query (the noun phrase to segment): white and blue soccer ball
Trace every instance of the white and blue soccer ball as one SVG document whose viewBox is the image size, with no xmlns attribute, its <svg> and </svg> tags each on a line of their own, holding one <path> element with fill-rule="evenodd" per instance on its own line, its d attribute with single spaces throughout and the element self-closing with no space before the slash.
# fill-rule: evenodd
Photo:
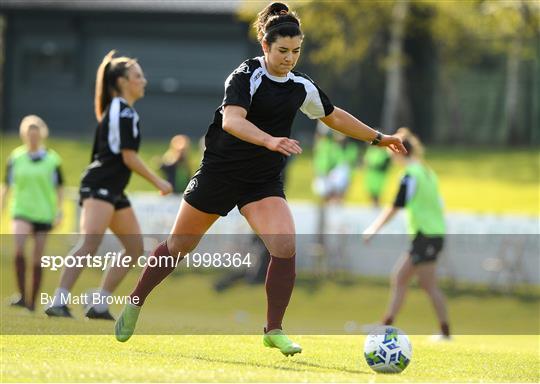
<svg viewBox="0 0 540 384">
<path fill-rule="evenodd" d="M 371 331 L 365 340 L 364 349 L 364 356 L 368 365 L 376 372 L 381 373 L 401 373 L 409 364 L 412 357 L 412 346 L 406 334 L 397 328 L 390 326 L 380 326 Z"/>
</svg>

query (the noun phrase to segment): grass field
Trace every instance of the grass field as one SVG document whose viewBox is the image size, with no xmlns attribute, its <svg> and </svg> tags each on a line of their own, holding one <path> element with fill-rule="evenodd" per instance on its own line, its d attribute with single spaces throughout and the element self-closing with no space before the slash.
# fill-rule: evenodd
<svg viewBox="0 0 540 384">
<path fill-rule="evenodd" d="M 536 149 L 502 149 L 448 148 L 430 148 L 427 153 L 427 161 L 439 175 L 442 193 L 448 211 L 462 211 L 492 213 L 512 213 L 530 215 L 537 215 L 540 210 L 540 152 Z M 91 148 L 91 136 L 79 140 L 61 139 L 51 139 L 48 145 L 59 153 L 64 160 L 63 167 L 68 185 L 77 188 L 81 172 L 88 165 Z M 305 148 L 305 152 L 292 161 L 287 180 L 287 195 L 290 200 L 301 199 L 306 200 L 314 198 L 311 186 L 313 175 L 311 152 Z M 141 148 L 141 157 L 155 168 L 160 155 L 167 149 L 167 143 L 145 140 Z M 368 204 L 368 198 L 363 188 L 363 172 L 360 167 L 354 174 L 353 182 L 347 197 L 347 202 L 354 203 Z M 16 136 L 0 136 L 0 175 L 4 180 L 5 162 L 11 150 L 20 144 L 20 139 Z M 396 190 L 399 172 L 398 167 L 393 167 L 382 202 L 390 202 Z M 153 190 L 153 187 L 140 177 L 134 175 L 127 190 Z M 194 151 L 190 159 L 195 170 L 200 160 L 200 153 Z"/>
<path fill-rule="evenodd" d="M 454 289 L 445 288 L 453 330 L 458 334 L 451 343 L 434 343 L 429 340 L 429 334 L 436 331 L 436 322 L 427 298 L 419 288 L 413 286 L 396 325 L 410 335 L 413 345 L 413 361 L 403 374 L 387 376 L 373 373 L 364 361 L 362 353 L 364 336 L 356 334 L 344 335 L 343 324 L 345 320 L 354 320 L 360 324 L 377 320 L 385 308 L 388 291 L 386 279 L 359 279 L 346 281 L 312 281 L 300 275 L 287 315 L 285 325 L 290 331 L 309 328 L 328 329 L 336 332 L 299 335 L 294 338 L 304 347 L 304 353 L 287 359 L 277 351 L 264 348 L 259 333 L 264 320 L 264 286 L 237 285 L 224 293 L 216 293 L 210 287 L 215 276 L 208 273 L 188 273 L 184 270 L 168 279 L 157 288 L 144 308 L 136 335 L 126 344 L 117 343 L 112 335 L 112 322 L 83 321 L 81 308 L 73 307 L 76 320 L 48 319 L 39 311 L 33 314 L 23 310 L 2 306 L 1 368 L 3 382 L 294 382 L 538 382 L 540 373 L 540 339 L 538 328 L 540 293 L 536 287 L 515 295 L 496 294 L 478 287 Z M 74 295 L 99 282 L 100 274 L 96 271 L 85 271 L 74 289 Z M 15 284 L 8 263 L 4 261 L 2 265 L 1 297 L 7 297 Z M 52 293 L 60 275 L 47 272 L 43 291 Z M 126 294 L 137 278 L 139 272 L 133 271 L 121 285 L 118 294 Z M 240 322 L 236 315 L 241 308 L 245 318 Z M 113 312 L 118 314 L 119 306 L 113 306 Z M 249 334 L 232 335 L 247 330 Z M 230 334 L 219 334 L 228 329 Z"/>
<path fill-rule="evenodd" d="M 295 338 L 304 347 L 304 353 L 287 359 L 277 351 L 264 349 L 260 336 L 139 336 L 124 344 L 116 342 L 113 337 L 101 336 L 8 336 L 2 335 L 2 382 L 237 382 L 468 382 L 539 382 L 538 336 L 458 336 L 450 343 L 433 343 L 420 336 L 412 336 L 413 358 L 409 367 L 401 375 L 383 375 L 373 373 L 364 361 L 362 354 L 364 336 L 299 336 Z"/>
</svg>

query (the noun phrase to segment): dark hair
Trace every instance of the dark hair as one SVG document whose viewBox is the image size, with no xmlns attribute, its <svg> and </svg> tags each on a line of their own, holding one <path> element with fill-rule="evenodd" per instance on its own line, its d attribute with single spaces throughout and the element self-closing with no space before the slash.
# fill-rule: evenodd
<svg viewBox="0 0 540 384">
<path fill-rule="evenodd" d="M 127 72 L 137 61 L 134 59 L 127 57 L 120 57 L 114 58 L 115 50 L 111 50 L 104 58 L 98 68 L 96 76 L 95 97 L 94 103 L 95 105 L 95 114 L 99 123 L 103 116 L 105 110 L 112 100 L 112 91 L 120 92 L 117 82 L 120 77 L 127 77 Z"/>
<path fill-rule="evenodd" d="M 270 4 L 257 14 L 259 15 L 253 25 L 257 32 L 257 35 L 259 42 L 265 41 L 269 44 L 272 44 L 276 40 L 278 36 L 289 37 L 302 36 L 300 20 L 296 14 L 290 11 L 288 6 L 283 3 L 276 2 Z"/>
</svg>

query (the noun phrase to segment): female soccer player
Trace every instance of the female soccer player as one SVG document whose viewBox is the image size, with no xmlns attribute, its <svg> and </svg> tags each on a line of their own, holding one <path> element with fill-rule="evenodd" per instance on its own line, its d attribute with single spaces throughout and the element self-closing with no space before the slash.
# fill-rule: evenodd
<svg viewBox="0 0 540 384">
<path fill-rule="evenodd" d="M 181 194 L 185 189 L 190 180 L 192 173 L 189 162 L 190 140 L 188 136 L 184 135 L 176 135 L 170 140 L 169 148 L 162 157 L 160 167 L 160 169 L 164 177 L 172 184 L 174 193 Z"/>
<path fill-rule="evenodd" d="M 391 163 L 391 157 L 385 149 L 376 147 L 368 147 L 364 156 L 365 170 L 364 185 L 374 207 L 379 207 L 380 199 L 389 171 Z"/>
<path fill-rule="evenodd" d="M 282 331 L 282 320 L 293 289 L 295 278 L 295 229 L 293 219 L 285 198 L 282 181 L 280 176 L 287 157 L 302 152 L 298 141 L 290 138 L 292 124 L 298 109 L 312 119 L 320 119 L 329 126 L 349 136 L 391 148 L 396 151 L 406 151 L 397 137 L 383 135 L 370 128 L 346 112 L 332 105 L 328 98 L 309 77 L 293 70 L 299 56 L 303 38 L 298 17 L 283 3 L 273 3 L 260 12 L 255 23 L 264 56 L 246 60 L 226 78 L 224 100 L 216 112 L 205 138 L 206 148 L 201 166 L 186 189 L 171 235 L 152 252 L 154 258 L 171 255 L 179 258 L 194 249 L 204 234 L 220 216 L 224 216 L 236 206 L 255 232 L 261 237 L 271 256 L 265 284 L 267 296 L 267 322 L 264 338 L 264 346 L 278 348 L 285 356 L 301 352 L 301 347 L 290 340 Z M 135 288 L 131 294 L 132 302 L 126 305 L 116 324 L 115 330 L 118 341 L 126 341 L 133 333 L 141 307 L 151 290 L 173 271 L 174 266 L 162 266 L 156 267 L 145 267 Z M 140 305 L 132 305 L 138 299 Z"/>
<path fill-rule="evenodd" d="M 24 144 L 14 150 L 8 158 L 5 187 L 2 192 L 2 210 L 4 207 L 8 191 L 13 189 L 10 211 L 15 242 L 15 269 L 19 294 L 12 297 L 10 305 L 25 307 L 32 311 L 35 309 L 35 300 L 40 287 L 42 278 L 41 259 L 45 245 L 48 232 L 59 222 L 61 215 L 63 177 L 60 168 L 61 159 L 57 153 L 51 149 L 45 147 L 43 141 L 48 135 L 48 128 L 45 122 L 39 117 L 35 115 L 30 115 L 23 118 L 20 125 L 20 135 Z M 34 240 L 32 290 L 27 296 L 25 277 L 26 264 L 24 256 L 24 249 L 26 240 L 29 235 L 33 235 Z"/>
<path fill-rule="evenodd" d="M 171 184 L 159 177 L 147 167 L 137 154 L 141 138 L 139 116 L 133 107 L 134 103 L 143 97 L 147 81 L 140 66 L 135 59 L 124 57 L 114 57 L 115 51 L 111 51 L 104 58 L 97 71 L 95 97 L 95 113 L 98 123 L 93 146 L 91 162 L 83 174 L 80 189 L 80 203 L 82 207 L 80 225 L 80 231 L 84 236 L 82 245 L 71 254 L 77 256 L 94 255 L 107 228 L 111 229 L 125 247 L 125 254 L 135 258 L 143 254 L 143 246 L 141 232 L 136 216 L 124 191 L 129 181 L 132 171 L 142 176 L 156 187 L 163 196 L 173 191 Z M 72 317 L 64 300 L 75 283 L 82 270 L 76 267 L 66 268 L 62 272 L 60 285 L 55 294 L 52 305 L 46 309 L 46 314 L 51 316 Z M 101 289 L 101 296 L 105 297 L 111 295 L 128 271 L 129 267 L 114 266 L 109 269 L 104 278 Z M 86 317 L 113 320 L 104 301 L 100 299 L 100 303 L 87 309 Z"/>
<path fill-rule="evenodd" d="M 420 285 L 426 292 L 430 298 L 440 323 L 441 335 L 443 339 L 450 339 L 448 319 L 444 296 L 438 287 L 436 276 L 436 262 L 438 254 L 442 250 L 445 231 L 445 226 L 441 201 L 436 175 L 423 161 L 423 148 L 420 140 L 406 128 L 400 128 L 396 135 L 401 138 L 407 151 L 406 155 L 394 153 L 394 159 L 397 163 L 405 166 L 405 173 L 401 181 L 399 190 L 392 207 L 385 209 L 379 216 L 364 232 L 364 239 L 367 243 L 395 214 L 401 208 L 406 208 L 408 232 L 413 238 L 410 251 L 402 256 L 395 265 L 392 277 L 392 289 L 391 298 L 388 310 L 383 320 L 383 324 L 388 325 L 392 324 L 404 301 L 409 281 L 413 275 L 417 275 Z"/>
</svg>

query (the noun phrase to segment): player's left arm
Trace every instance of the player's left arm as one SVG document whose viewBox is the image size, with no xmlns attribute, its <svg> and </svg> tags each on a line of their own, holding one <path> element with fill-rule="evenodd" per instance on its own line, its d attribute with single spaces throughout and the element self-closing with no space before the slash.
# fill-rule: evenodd
<svg viewBox="0 0 540 384">
<path fill-rule="evenodd" d="M 59 185 L 56 189 L 57 197 L 57 211 L 56 218 L 53 226 L 57 226 L 62 222 L 63 218 L 63 211 L 64 191 L 64 187 Z"/>
<path fill-rule="evenodd" d="M 373 142 L 377 137 L 379 133 L 350 114 L 341 108 L 335 107 L 333 111 L 327 116 L 321 118 L 320 120 L 331 128 L 340 132 L 350 137 L 367 142 Z M 377 146 L 390 148 L 393 152 L 400 153 L 408 153 L 402 143 L 401 139 L 392 135 L 381 134 L 380 141 Z"/>
<path fill-rule="evenodd" d="M 57 226 L 60 224 L 63 218 L 63 212 L 64 190 L 64 180 L 63 173 L 61 169 L 60 165 L 58 165 L 55 170 L 55 180 L 57 199 L 57 213 L 54 225 Z"/>
</svg>

